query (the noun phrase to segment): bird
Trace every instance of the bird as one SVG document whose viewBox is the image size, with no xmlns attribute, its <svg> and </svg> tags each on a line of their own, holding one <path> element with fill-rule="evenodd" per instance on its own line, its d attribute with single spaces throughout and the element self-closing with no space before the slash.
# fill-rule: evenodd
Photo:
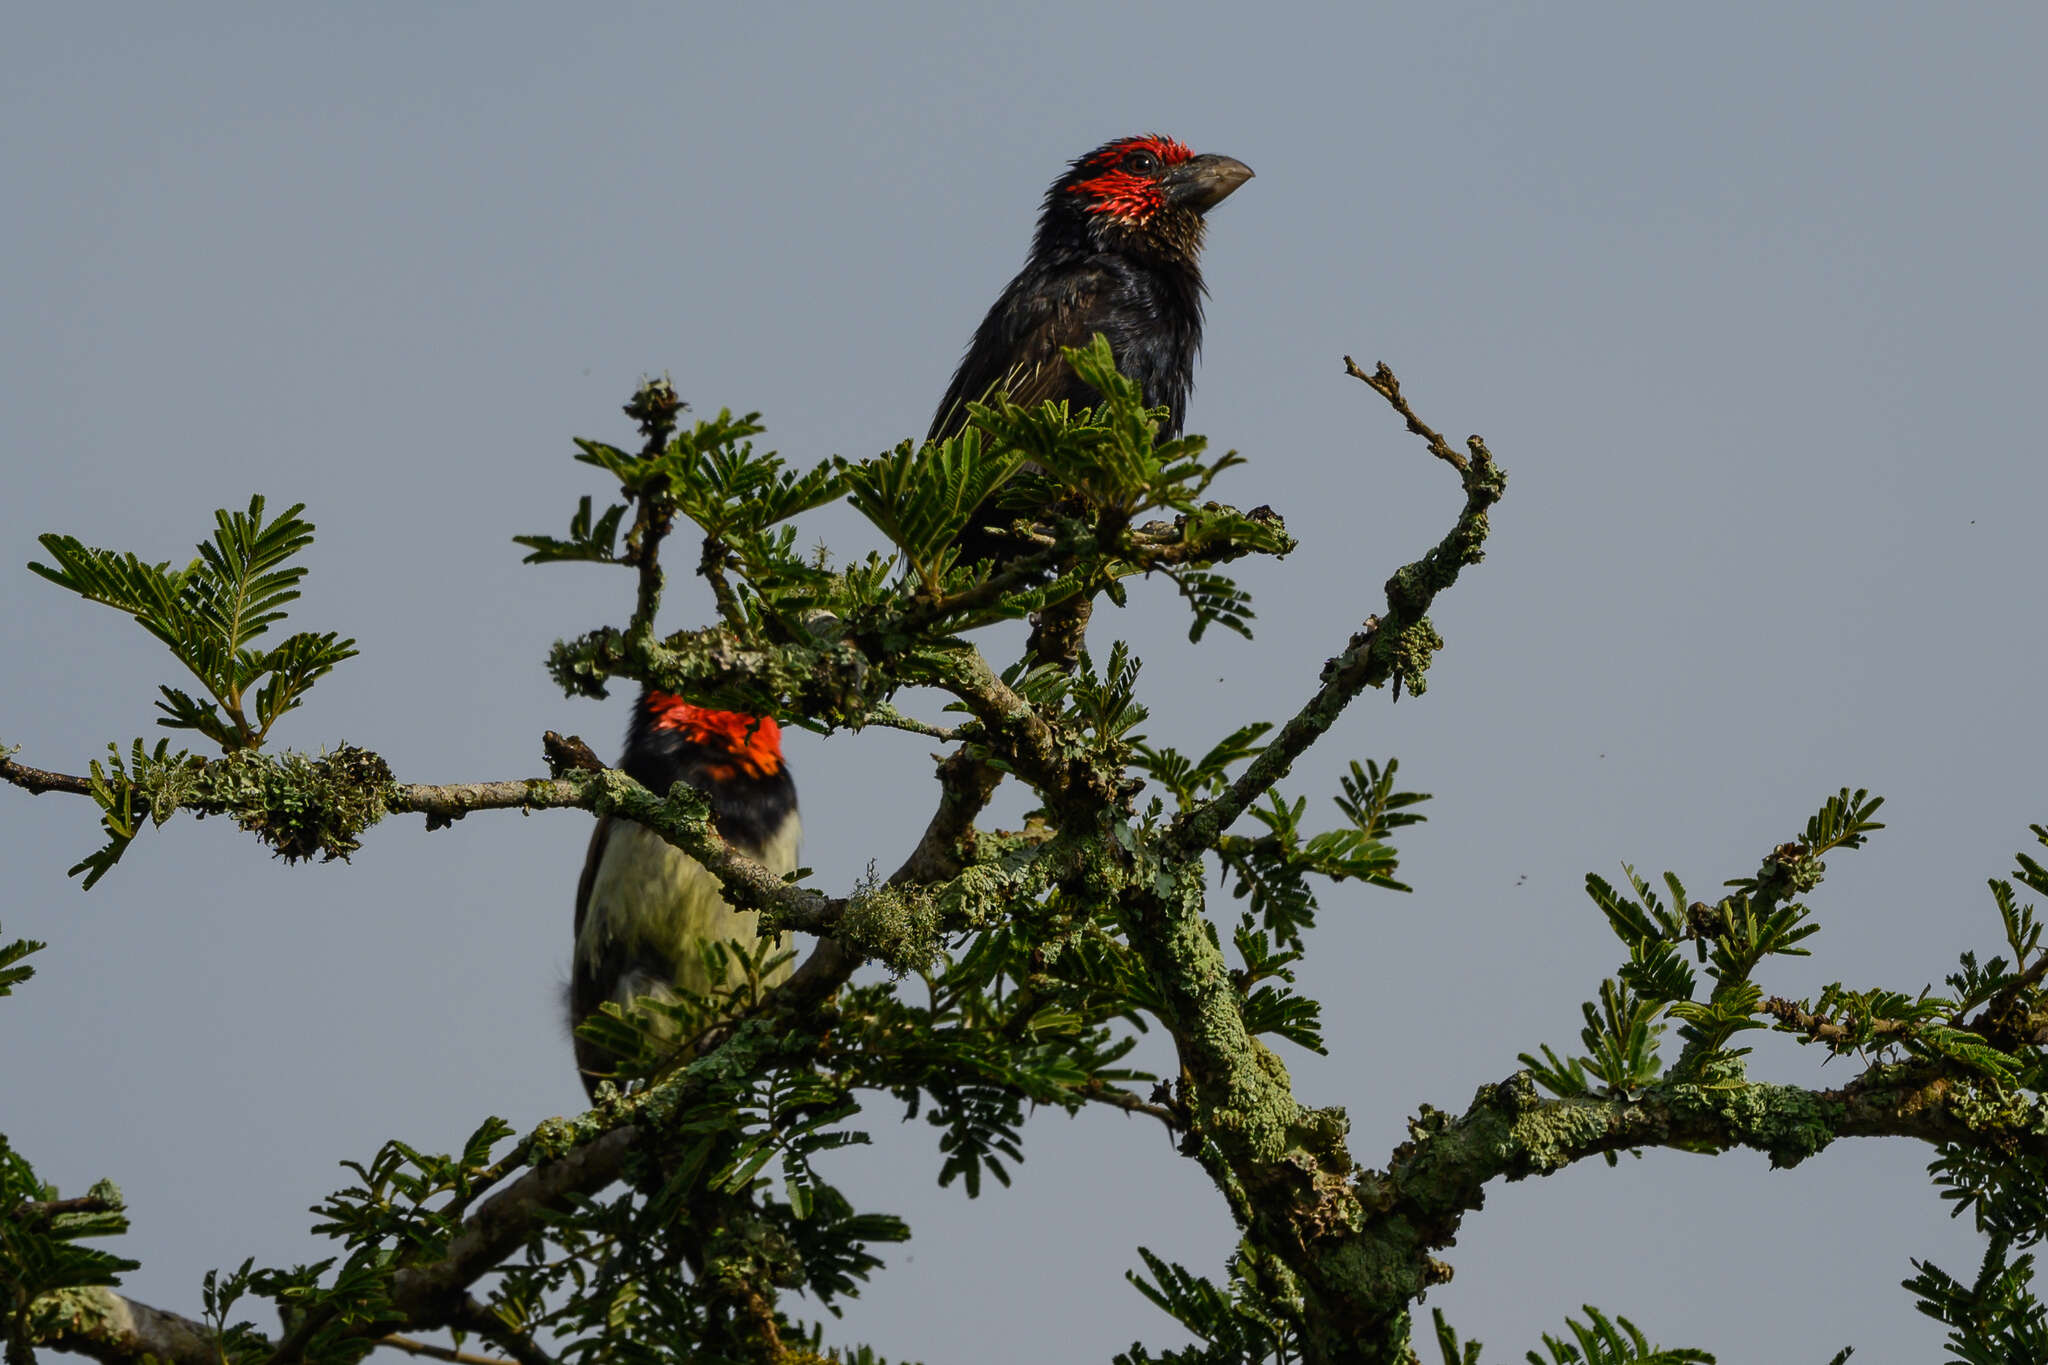
<svg viewBox="0 0 2048 1365">
<path fill-rule="evenodd" d="M 1093 405 L 1101 396 L 1073 374 L 1060 352 L 1106 334 L 1120 371 L 1140 384 L 1146 403 L 1169 410 L 1162 438 L 1177 436 L 1182 429 L 1202 334 L 1204 285 L 1199 266 L 1207 213 L 1254 175 L 1247 165 L 1226 155 L 1198 155 L 1171 137 L 1149 134 L 1112 140 L 1078 158 L 1047 190 L 1029 256 L 974 333 L 930 424 L 929 441 L 956 435 L 968 423 L 967 405 L 1001 389 L 1020 407 L 1063 398 L 1076 406 Z"/>
<path fill-rule="evenodd" d="M 759 942 L 755 913 L 731 908 L 717 879 L 702 865 L 643 825 L 602 817 L 592 835 L 576 894 L 574 944 L 568 1004 L 572 1029 L 609 1001 L 624 1006 L 636 999 L 674 1000 L 680 990 L 703 994 L 734 983 L 735 971 L 716 981 L 704 960 L 703 945 L 720 941 L 749 950 Z M 774 717 L 708 709 L 652 687 L 643 689 L 634 709 L 619 767 L 647 789 L 662 795 L 681 780 L 707 797 L 713 828 L 729 845 L 783 877 L 795 870 L 801 828 L 796 788 L 781 748 L 780 728 Z M 611 1064 L 604 1048 L 578 1035 L 573 1042 L 579 1071 L 593 1102 Z M 788 977 L 788 960 L 768 972 L 768 985 Z"/>
</svg>

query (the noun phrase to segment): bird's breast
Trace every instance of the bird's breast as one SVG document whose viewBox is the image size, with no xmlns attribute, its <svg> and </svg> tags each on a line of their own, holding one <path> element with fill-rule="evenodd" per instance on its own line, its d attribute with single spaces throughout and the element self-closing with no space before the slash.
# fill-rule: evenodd
<svg viewBox="0 0 2048 1365">
<path fill-rule="evenodd" d="M 734 910 L 725 900 L 721 885 L 703 866 L 645 827 L 622 821 L 613 826 L 594 877 L 576 947 L 578 959 L 594 968 L 615 946 L 675 963 L 678 983 L 701 992 L 712 987 L 701 966 L 699 944 L 722 940 L 750 950 L 758 940 L 755 912 Z M 801 824 L 793 812 L 755 848 L 742 849 L 780 877 L 796 869 Z"/>
</svg>

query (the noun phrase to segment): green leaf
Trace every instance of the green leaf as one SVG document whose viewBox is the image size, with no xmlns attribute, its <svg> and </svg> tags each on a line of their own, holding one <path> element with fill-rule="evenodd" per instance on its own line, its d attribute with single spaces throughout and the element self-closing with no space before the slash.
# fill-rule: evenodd
<svg viewBox="0 0 2048 1365">
<path fill-rule="evenodd" d="M 1715 1357 L 1701 1350 L 1654 1348 L 1641 1331 L 1625 1317 L 1609 1318 L 1591 1305 L 1584 1305 L 1586 1323 L 1567 1318 L 1570 1341 L 1545 1334 L 1543 1340 L 1548 1359 L 1533 1350 L 1525 1355 L 1531 1365 L 1707 1365 L 1714 1365 Z"/>
<path fill-rule="evenodd" d="M 584 494 L 571 520 L 568 538 L 561 539 L 540 535 L 513 536 L 514 543 L 526 546 L 532 551 L 521 561 L 527 563 L 569 562 L 576 561 L 610 563 L 619 562 L 618 529 L 628 508 L 625 504 L 612 504 L 594 522 L 592 498 Z"/>
<path fill-rule="evenodd" d="M 46 943 L 26 938 L 0 944 L 0 998 L 11 994 L 13 987 L 24 983 L 34 976 L 36 968 L 24 964 L 27 957 L 46 948 Z"/>
<path fill-rule="evenodd" d="M 840 475 L 849 502 L 901 551 L 913 571 L 928 588 L 935 588 L 940 577 L 959 557 L 954 543 L 989 496 L 1015 474 L 1023 462 L 1018 455 L 986 451 L 980 431 L 971 426 L 957 436 L 919 446 L 906 441 L 886 453 L 856 463 L 840 462 Z"/>
<path fill-rule="evenodd" d="M 1125 1277 L 1142 1294 L 1200 1341 L 1199 1349 L 1172 1350 L 1155 1357 L 1138 1345 L 1114 1358 L 1118 1365 L 1145 1365 L 1156 1360 L 1164 1365 L 1230 1365 L 1297 1358 L 1293 1328 L 1244 1273 L 1241 1257 L 1233 1258 L 1228 1291 L 1142 1247 L 1138 1249 L 1151 1276 L 1128 1270 Z"/>
<path fill-rule="evenodd" d="M 198 556 L 181 572 L 142 562 L 135 555 L 85 547 L 76 538 L 52 534 L 39 539 L 55 564 L 30 563 L 31 571 L 90 600 L 127 612 L 161 641 L 201 683 L 211 700 L 162 686 L 160 726 L 196 731 L 231 751 L 260 747 L 276 719 L 297 706 L 312 683 L 357 651 L 334 633 L 295 635 L 267 652 L 253 644 L 286 616 L 285 606 L 297 599 L 306 567 L 287 562 L 312 543 L 314 527 L 300 516 L 301 503 L 266 521 L 264 498 L 253 496 L 246 512 L 217 511 L 214 535 L 198 546 Z M 267 676 L 270 680 L 257 692 L 255 716 L 247 713 L 248 692 Z"/>
<path fill-rule="evenodd" d="M 1192 617 L 1188 634 L 1190 642 L 1199 643 L 1211 625 L 1219 625 L 1247 639 L 1253 638 L 1250 623 L 1256 615 L 1251 607 L 1251 596 L 1226 575 L 1208 570 L 1184 569 L 1166 569 L 1166 577 L 1174 584 L 1189 607 Z"/>
</svg>

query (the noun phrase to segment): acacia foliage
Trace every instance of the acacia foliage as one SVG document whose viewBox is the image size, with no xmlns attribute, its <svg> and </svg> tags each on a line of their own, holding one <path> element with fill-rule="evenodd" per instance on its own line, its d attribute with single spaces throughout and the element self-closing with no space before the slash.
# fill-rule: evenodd
<svg viewBox="0 0 2048 1365">
<path fill-rule="evenodd" d="M 1350 1157 L 1344 1112 L 1296 1096 L 1283 1049 L 1325 1050 L 1318 1003 L 1295 989 L 1327 885 L 1348 880 L 1401 891 L 1393 834 L 1423 817 L 1394 760 L 1352 762 L 1327 819 L 1283 782 L 1291 765 L 1366 688 L 1422 689 L 1438 644 L 1428 606 L 1480 558 L 1504 478 L 1477 437 L 1459 454 L 1410 410 L 1391 373 L 1352 367 L 1457 474 L 1464 502 L 1444 535 L 1387 580 L 1384 606 L 1359 622 L 1291 716 L 1235 722 L 1197 755 L 1148 741 L 1140 661 L 1121 643 L 1088 648 L 1090 610 L 1149 575 L 1172 583 L 1198 641 L 1211 625 L 1248 633 L 1257 618 L 1229 564 L 1293 548 L 1280 516 L 1210 500 L 1239 459 L 1191 436 L 1169 441 L 1101 342 L 1069 359 L 1105 401 L 1087 412 L 989 399 L 956 438 L 798 468 L 757 445 L 758 415 L 693 419 L 665 381 L 634 395 L 639 448 L 579 440 L 576 455 L 616 490 L 580 500 L 564 535 L 518 536 L 529 561 L 616 564 L 633 576 L 629 614 L 553 647 L 548 666 L 571 696 L 640 683 L 827 733 L 896 726 L 942 742 L 934 820 L 896 872 L 838 892 L 772 880 L 719 843 L 693 793 L 645 793 L 572 742 L 549 736 L 550 778 L 469 788 L 407 787 L 375 753 L 258 753 L 273 724 L 353 649 L 335 633 L 299 633 L 266 653 L 252 643 L 295 596 L 311 528 L 297 514 L 226 513 L 187 571 L 49 536 L 44 578 L 136 617 L 205 685 L 209 702 L 166 688 L 161 725 L 213 741 L 217 756 L 134 740 L 78 779 L 2 763 L 16 785 L 89 796 L 108 838 L 73 871 L 105 877 L 140 832 L 180 811 L 232 817 L 287 857 L 346 856 L 387 813 L 571 806 L 643 821 L 711 867 L 735 901 L 807 936 L 803 965 L 780 987 L 770 939 L 747 954 L 707 944 L 716 991 L 605 1014 L 584 1027 L 619 1059 L 596 1109 L 521 1136 L 489 1118 L 452 1154 L 397 1141 L 348 1166 L 355 1179 L 315 1211 L 335 1254 L 310 1264 L 209 1274 L 198 1317 L 112 1340 L 106 1291 L 129 1265 L 94 1245 L 124 1228 L 112 1185 L 66 1204 L 12 1150 L 0 1150 L 0 1297 L 16 1359 L 44 1344 L 244 1365 L 351 1362 L 394 1333 L 444 1328 L 522 1361 L 882 1359 L 796 1313 L 795 1289 L 828 1314 L 861 1290 L 908 1228 L 830 1180 L 828 1153 L 867 1140 L 867 1106 L 889 1101 L 940 1131 L 938 1180 L 977 1195 L 1024 1159 L 1029 1114 L 1106 1103 L 1156 1120 L 1211 1179 L 1243 1233 L 1221 1284 L 1138 1247 L 1131 1281 L 1195 1343 L 1127 1362 L 1414 1360 L 1410 1318 L 1483 1186 L 1649 1145 L 1759 1149 L 1790 1165 L 1846 1134 L 1896 1133 L 1936 1143 L 1935 1181 L 1985 1232 L 1990 1251 L 1968 1286 L 1927 1265 L 1908 1283 L 1966 1360 L 2006 1358 L 2044 1330 L 2028 1283 L 2042 1216 L 2043 955 L 2036 917 L 2007 881 L 1992 887 L 2011 957 L 1965 958 L 1946 995 L 1832 986 L 1808 1002 L 1766 997 L 1759 977 L 1773 957 L 1806 954 L 1825 857 L 1868 839 L 1880 801 L 1847 789 L 1710 905 L 1676 879 L 1586 884 L 1625 957 L 1586 1005 L 1580 1051 L 1543 1046 L 1460 1116 L 1422 1106 L 1407 1142 L 1376 1169 Z M 1590 1307 L 1527 1356 L 1538 1363 L 1711 1360 Z M 1750 1082 L 1741 1040 L 1766 1027 L 1865 1064 L 1851 1085 L 1827 1093 Z M 842 558 L 807 548 L 797 519 L 837 501 L 867 520 L 881 548 Z M 661 635 L 655 623 L 681 543 L 711 599 L 715 624 Z M 1021 829 L 987 828 L 979 816 L 1002 781 L 1022 782 L 1038 804 Z M 1030 616 L 1034 651 L 1003 664 L 984 657 L 974 632 Z M 1138 1032 L 1153 1028 L 1174 1044 L 1177 1073 L 1156 1078 L 1129 1063 Z M 962 533 L 978 509 L 995 509 L 994 558 L 963 554 Z M 1438 1315 L 1434 1344 L 1449 1365 L 1480 1358 Z M 19 943 L 0 953 L 0 994 L 26 977 Z M 277 1336 L 243 1316 L 260 1300 L 284 1315 Z M 2048 892 L 2041 865 L 2023 854 L 2016 881 Z M 881 962 L 890 978 L 854 984 L 860 963 Z"/>
</svg>

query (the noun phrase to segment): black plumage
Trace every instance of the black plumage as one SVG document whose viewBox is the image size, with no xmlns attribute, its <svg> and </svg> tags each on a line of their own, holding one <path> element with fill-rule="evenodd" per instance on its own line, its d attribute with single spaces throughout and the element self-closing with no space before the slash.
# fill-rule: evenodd
<svg viewBox="0 0 2048 1365">
<path fill-rule="evenodd" d="M 1202 336 L 1204 286 L 1199 267 L 1206 212 L 1252 175 L 1250 168 L 1229 157 L 1195 154 L 1169 138 L 1148 136 L 1114 140 L 1080 158 L 1047 191 L 1029 258 L 978 327 L 930 426 L 933 440 L 958 433 L 967 420 L 966 404 L 1001 388 L 1020 406 L 1063 399 L 1078 407 L 1095 404 L 1101 396 L 1074 376 L 1060 352 L 1105 334 L 1121 370 L 1140 384 L 1147 402 L 1170 410 L 1165 437 L 1181 431 Z"/>
</svg>

